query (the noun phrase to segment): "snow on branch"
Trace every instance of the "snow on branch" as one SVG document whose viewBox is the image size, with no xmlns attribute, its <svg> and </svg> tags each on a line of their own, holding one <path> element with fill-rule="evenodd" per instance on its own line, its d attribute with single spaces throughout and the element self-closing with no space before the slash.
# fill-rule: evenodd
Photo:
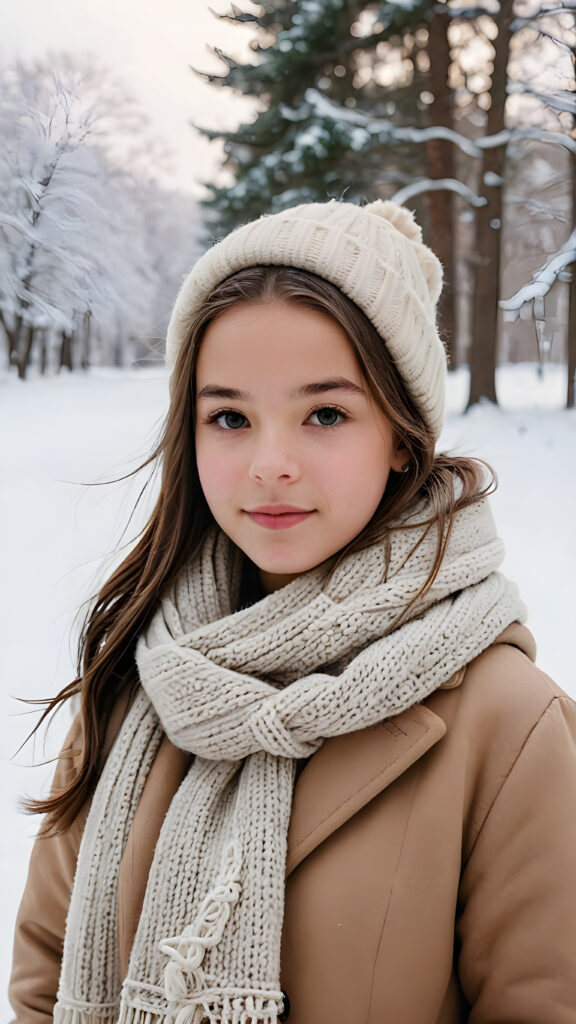
<svg viewBox="0 0 576 1024">
<path fill-rule="evenodd" d="M 548 7 L 543 7 L 530 15 L 523 16 L 521 15 L 513 19 L 510 24 L 510 32 L 515 33 L 521 31 L 524 27 L 540 28 L 535 24 L 538 18 L 551 17 L 576 11 L 576 0 L 563 0 L 565 2 Z"/>
<path fill-rule="evenodd" d="M 404 187 L 396 192 L 391 200 L 401 205 L 416 195 L 433 191 L 449 191 L 456 192 L 470 204 L 475 207 L 481 207 L 487 205 L 488 199 L 477 195 L 469 188 L 461 182 L 453 178 L 433 179 L 425 178 Z"/>
<path fill-rule="evenodd" d="M 469 156 L 477 156 L 482 154 L 474 142 L 457 132 L 441 126 L 421 129 L 410 127 L 400 127 L 388 119 L 372 117 L 356 110 L 339 106 L 320 94 L 316 89 L 308 88 L 305 94 L 305 98 L 319 115 L 367 129 L 374 134 L 384 134 L 397 141 L 416 142 L 425 142 L 432 139 L 444 139 L 454 143 Z"/>
<path fill-rule="evenodd" d="M 516 129 L 507 133 L 512 141 L 519 139 L 533 139 L 544 142 L 562 146 L 574 154 L 576 154 L 576 140 L 567 135 L 557 132 L 546 131 L 535 127 L 526 127 L 528 128 Z"/>
<path fill-rule="evenodd" d="M 364 128 L 371 133 L 387 136 L 391 140 L 399 142 L 424 143 L 433 139 L 444 139 L 453 143 L 466 154 L 473 157 L 480 157 L 484 150 L 505 146 L 508 142 L 523 139 L 532 139 L 562 146 L 576 155 L 576 140 L 560 132 L 553 132 L 534 127 L 506 129 L 492 136 L 484 136 L 473 141 L 460 133 L 448 128 L 437 126 L 422 128 L 398 126 L 388 119 L 384 118 L 372 117 L 360 111 L 339 106 L 320 94 L 317 90 L 310 88 L 305 91 L 305 99 L 318 115 Z"/>
<path fill-rule="evenodd" d="M 576 92 L 565 89 L 561 89 L 554 92 L 546 93 L 533 89 L 527 82 L 516 82 L 508 84 L 507 91 L 508 94 L 520 93 L 532 96 L 538 99 L 554 110 L 576 114 Z"/>
<path fill-rule="evenodd" d="M 527 20 L 525 25 L 519 27 L 530 27 L 534 29 L 541 38 L 545 38 L 551 41 L 556 45 L 568 52 L 571 56 L 574 48 L 570 43 L 554 34 L 554 33 L 543 28 L 542 26 Z"/>
<path fill-rule="evenodd" d="M 495 11 L 485 6 L 469 7 L 461 7 L 459 8 L 446 6 L 438 4 L 435 8 L 436 11 L 448 17 L 452 20 L 475 20 L 482 16 L 494 17 Z"/>
<path fill-rule="evenodd" d="M 522 306 L 537 298 L 543 298 L 567 266 L 576 261 L 576 230 L 575 228 L 566 243 L 553 257 L 534 274 L 531 281 L 524 285 L 510 298 L 499 302 L 499 306 L 505 311 L 512 315 L 510 319 L 516 319 Z"/>
</svg>

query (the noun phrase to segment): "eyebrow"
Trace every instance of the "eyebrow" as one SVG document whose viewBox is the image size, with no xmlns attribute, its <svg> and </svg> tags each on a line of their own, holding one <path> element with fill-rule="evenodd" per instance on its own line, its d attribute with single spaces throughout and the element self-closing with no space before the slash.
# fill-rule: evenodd
<svg viewBox="0 0 576 1024">
<path fill-rule="evenodd" d="M 289 395 L 290 398 L 310 397 L 332 391 L 340 390 L 354 394 L 365 394 L 364 389 L 358 385 L 344 377 L 337 377 L 322 381 L 306 384 L 292 390 Z M 206 384 L 198 393 L 197 398 L 216 398 L 241 401 L 249 401 L 252 395 L 237 389 L 214 384 Z"/>
</svg>

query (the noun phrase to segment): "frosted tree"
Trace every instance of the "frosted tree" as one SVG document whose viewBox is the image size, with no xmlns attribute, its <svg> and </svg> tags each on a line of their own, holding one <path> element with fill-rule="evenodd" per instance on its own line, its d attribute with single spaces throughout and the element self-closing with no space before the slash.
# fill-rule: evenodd
<svg viewBox="0 0 576 1024">
<path fill-rule="evenodd" d="M 97 322 L 102 336 L 109 337 L 129 322 L 132 332 L 146 320 L 151 274 L 137 209 L 137 195 L 128 176 L 111 162 L 102 142 L 121 125 L 124 114 L 134 129 L 135 112 L 114 86 L 97 68 L 81 68 L 64 55 L 2 70 L 0 104 L 4 142 L 0 155 L 0 237 L 2 253 L 0 264 L 0 322 L 7 338 L 9 361 L 24 378 L 38 338 L 43 344 L 42 361 L 46 360 L 46 337 L 60 346 L 60 365 L 72 366 L 72 344 L 79 334 L 86 340 L 92 323 Z"/>
<path fill-rule="evenodd" d="M 138 188 L 138 208 L 143 227 L 143 242 L 149 259 L 153 282 L 149 295 L 149 318 L 138 345 L 139 358 L 155 360 L 163 357 L 164 341 L 170 313 L 178 290 L 185 275 L 202 252 L 201 238 L 204 227 L 202 213 L 198 202 L 189 196 L 161 187 L 156 181 L 140 181 Z"/>
<path fill-rule="evenodd" d="M 574 145 L 566 122 L 551 115 L 553 108 L 547 96 L 525 80 L 526 68 L 530 66 L 535 77 L 544 70 L 548 82 L 570 73 L 570 66 L 564 59 L 573 23 L 567 4 L 514 3 L 510 0 L 501 0 L 499 15 L 494 21 L 497 33 L 492 41 L 492 64 L 489 107 L 486 119 L 483 152 L 478 190 L 485 203 L 477 209 L 475 226 L 470 357 L 470 381 L 469 406 L 483 399 L 496 402 L 495 374 L 498 340 L 498 315 L 501 276 L 502 228 L 506 198 L 506 184 L 511 159 L 526 159 L 529 140 L 570 151 Z M 517 98 L 520 94 L 531 95 L 537 102 L 529 108 L 523 106 L 521 118 L 508 112 L 508 97 Z"/>
<path fill-rule="evenodd" d="M 539 338 L 544 335 L 546 322 L 545 302 L 552 288 L 560 281 L 568 282 L 568 312 L 566 338 L 567 360 L 567 384 L 566 407 L 575 407 L 576 346 L 576 27 L 572 18 L 566 15 L 563 35 L 556 33 L 548 21 L 538 27 L 543 35 L 554 43 L 554 47 L 563 50 L 566 57 L 560 87 L 546 90 L 538 81 L 537 72 L 531 77 L 530 82 L 522 81 L 518 86 L 518 91 L 544 105 L 548 123 L 567 133 L 558 139 L 566 151 L 564 165 L 556 176 L 548 175 L 537 195 L 532 196 L 527 205 L 536 223 L 543 217 L 565 224 L 565 241 L 554 251 L 549 251 L 545 260 L 525 283 L 513 295 L 499 301 L 506 319 L 513 320 L 531 309 Z M 563 204 L 546 202 L 543 196 L 560 182 L 569 184 Z"/>
</svg>

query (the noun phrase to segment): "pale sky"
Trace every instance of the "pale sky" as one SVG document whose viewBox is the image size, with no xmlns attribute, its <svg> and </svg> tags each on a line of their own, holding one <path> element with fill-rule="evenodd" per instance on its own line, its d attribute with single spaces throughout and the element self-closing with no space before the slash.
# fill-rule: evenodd
<svg viewBox="0 0 576 1024">
<path fill-rule="evenodd" d="M 189 71 L 189 64 L 201 70 L 220 72 L 224 67 L 207 49 L 214 45 L 235 56 L 246 57 L 248 42 L 253 34 L 249 28 L 220 21 L 210 12 L 210 7 L 222 14 L 230 8 L 228 0 L 211 0 L 210 5 L 202 0 L 17 0 L 3 3 L 0 32 L 0 57 L 8 63 L 17 57 L 43 56 L 48 51 L 65 50 L 77 55 L 87 52 L 94 54 L 120 78 L 151 119 L 153 130 L 174 151 L 174 171 L 169 180 L 170 184 L 200 194 L 202 189 L 194 182 L 213 178 L 218 157 L 218 143 L 210 143 L 193 131 L 188 122 L 192 120 L 212 128 L 233 127 L 240 119 L 248 117 L 250 109 L 246 101 L 235 97 L 231 91 L 209 86 Z"/>
</svg>

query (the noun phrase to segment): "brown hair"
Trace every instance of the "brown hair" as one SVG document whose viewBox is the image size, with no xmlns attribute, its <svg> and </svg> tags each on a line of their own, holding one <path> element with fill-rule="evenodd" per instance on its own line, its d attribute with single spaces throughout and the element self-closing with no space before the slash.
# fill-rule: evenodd
<svg viewBox="0 0 576 1024">
<path fill-rule="evenodd" d="M 492 487 L 494 479 L 479 460 L 434 454 L 434 436 L 406 391 L 385 344 L 363 312 L 332 284 L 306 271 L 289 267 L 253 267 L 241 270 L 223 281 L 190 319 L 187 331 L 188 343 L 181 347 L 172 377 L 170 407 L 160 440 L 144 466 L 162 464 L 161 486 L 154 510 L 136 545 L 100 590 L 86 619 L 80 640 L 77 678 L 46 702 L 37 727 L 69 697 L 80 693 L 83 741 L 79 770 L 69 786 L 43 800 L 28 800 L 24 806 L 33 813 L 47 813 L 43 833 L 61 831 L 70 825 L 95 788 L 101 768 L 103 748 L 111 711 L 119 695 L 137 684 L 134 654 L 136 639 L 150 619 L 161 593 L 198 551 L 208 527 L 213 521 L 199 482 L 193 442 L 195 426 L 195 367 L 205 327 L 238 302 L 269 302 L 280 299 L 331 317 L 343 328 L 351 342 L 371 394 L 410 451 L 409 470 L 405 473 L 392 472 L 378 509 L 361 533 L 337 557 L 336 564 L 347 554 L 378 542 L 389 544 L 391 523 L 426 496 L 433 510 L 426 524 L 429 529 L 436 528 L 438 540 L 434 564 L 419 597 L 431 587 L 446 549 L 455 511 L 482 498 Z"/>
</svg>

